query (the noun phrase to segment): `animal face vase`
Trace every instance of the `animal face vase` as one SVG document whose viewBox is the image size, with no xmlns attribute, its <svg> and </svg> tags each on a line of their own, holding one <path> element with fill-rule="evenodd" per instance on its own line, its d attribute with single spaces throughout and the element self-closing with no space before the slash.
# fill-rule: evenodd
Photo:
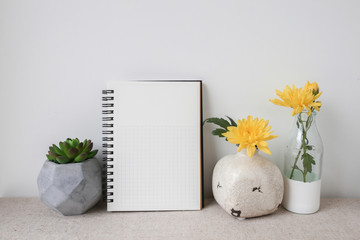
<svg viewBox="0 0 360 240">
<path fill-rule="evenodd" d="M 268 159 L 260 155 L 257 149 L 253 156 L 249 157 L 245 149 L 233 155 L 228 155 L 219 160 L 214 169 L 213 174 L 212 187 L 214 198 L 225 211 L 236 218 L 250 218 L 270 214 L 277 210 L 282 201 L 284 188 L 283 177 L 278 167 Z"/>
</svg>

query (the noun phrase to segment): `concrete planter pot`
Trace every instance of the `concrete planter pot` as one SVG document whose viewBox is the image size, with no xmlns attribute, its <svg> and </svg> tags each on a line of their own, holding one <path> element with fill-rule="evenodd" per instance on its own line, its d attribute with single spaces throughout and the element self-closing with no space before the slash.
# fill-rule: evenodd
<svg viewBox="0 0 360 240">
<path fill-rule="evenodd" d="M 52 209 L 66 216 L 71 215 L 76 215 L 84 213 L 96 204 L 100 199 L 102 195 L 102 190 L 101 167 L 98 161 L 94 158 L 79 163 L 59 164 L 46 160 L 41 170 L 37 180 L 41 201 Z"/>
</svg>

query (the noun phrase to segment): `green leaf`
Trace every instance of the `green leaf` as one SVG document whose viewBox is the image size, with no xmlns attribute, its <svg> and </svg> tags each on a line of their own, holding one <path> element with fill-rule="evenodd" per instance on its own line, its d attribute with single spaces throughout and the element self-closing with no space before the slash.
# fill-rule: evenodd
<svg viewBox="0 0 360 240">
<path fill-rule="evenodd" d="M 225 129 L 226 131 L 227 129 L 227 127 L 232 125 L 226 120 L 222 118 L 209 118 L 204 121 L 205 122 L 212 123 L 221 127 Z"/>
<path fill-rule="evenodd" d="M 69 150 L 66 155 L 67 155 L 69 159 L 73 159 L 79 154 L 79 150 L 73 147 L 70 149 Z"/>
<path fill-rule="evenodd" d="M 213 135 L 221 137 L 226 137 L 221 134 L 228 132 L 227 131 L 227 130 L 219 128 L 212 131 L 212 133 Z"/>
<path fill-rule="evenodd" d="M 307 145 L 305 146 L 307 150 L 312 150 L 313 148 L 313 146 L 309 145 Z"/>
<path fill-rule="evenodd" d="M 72 145 L 72 141 L 74 141 L 70 138 L 67 138 L 66 141 L 70 146 Z"/>
<path fill-rule="evenodd" d="M 305 153 L 302 155 L 304 171 L 306 174 L 307 172 L 311 173 L 312 171 L 312 165 L 315 165 L 316 164 L 314 160 L 314 157 L 311 155 L 307 153 Z"/>
<path fill-rule="evenodd" d="M 56 152 L 54 148 L 50 146 L 49 149 L 49 151 L 55 154 L 56 154 Z"/>
<path fill-rule="evenodd" d="M 84 150 L 83 149 L 83 153 L 89 153 L 91 150 L 93 146 L 93 144 L 89 139 L 88 144 Z"/>
<path fill-rule="evenodd" d="M 48 150 L 48 154 L 52 159 L 56 159 L 56 158 L 58 155 L 56 153 L 49 151 Z"/>
<path fill-rule="evenodd" d="M 64 152 L 54 144 L 52 145 L 54 150 L 56 154 L 60 155 L 64 155 Z"/>
<path fill-rule="evenodd" d="M 48 160 L 53 162 L 57 160 L 51 156 L 47 154 L 46 155 L 46 156 Z"/>
<path fill-rule="evenodd" d="M 56 156 L 56 161 L 62 164 L 69 163 L 71 160 L 65 156 L 58 156 L 57 158 Z"/>
<path fill-rule="evenodd" d="M 81 162 L 87 159 L 88 158 L 88 154 L 86 153 L 82 153 L 76 157 L 74 161 L 77 162 Z"/>
<path fill-rule="evenodd" d="M 225 116 L 230 120 L 231 126 L 235 126 L 236 128 L 237 124 L 233 119 L 228 116 Z"/>
<path fill-rule="evenodd" d="M 96 153 L 97 155 L 98 150 L 94 150 L 92 151 L 88 154 L 88 158 L 92 158 L 95 157 Z"/>
<path fill-rule="evenodd" d="M 66 152 L 66 149 L 67 151 L 65 144 L 67 143 L 65 142 L 59 142 L 59 146 L 61 150 L 61 151 Z"/>
<path fill-rule="evenodd" d="M 68 152 L 71 147 L 69 143 L 67 142 L 60 142 L 59 145 L 61 150 L 65 153 L 66 157 L 68 157 L 69 159 Z"/>
<path fill-rule="evenodd" d="M 82 152 L 84 147 L 83 143 L 79 143 L 76 147 L 79 151 L 81 153 Z"/>
<path fill-rule="evenodd" d="M 71 146 L 74 147 L 75 147 L 79 144 L 79 140 L 80 139 L 77 138 L 73 139 Z"/>
</svg>

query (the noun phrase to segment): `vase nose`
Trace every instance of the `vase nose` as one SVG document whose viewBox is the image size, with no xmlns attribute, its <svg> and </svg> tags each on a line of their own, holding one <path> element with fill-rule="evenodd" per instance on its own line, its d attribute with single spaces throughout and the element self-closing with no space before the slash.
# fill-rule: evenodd
<svg viewBox="0 0 360 240">
<path fill-rule="evenodd" d="M 247 154 L 247 149 L 245 148 L 243 149 L 239 152 L 236 153 L 236 155 L 240 157 L 241 156 L 245 156 L 249 157 L 248 152 Z M 259 150 L 256 148 L 254 153 L 252 157 L 256 156 L 257 154 L 258 156 Z"/>
</svg>

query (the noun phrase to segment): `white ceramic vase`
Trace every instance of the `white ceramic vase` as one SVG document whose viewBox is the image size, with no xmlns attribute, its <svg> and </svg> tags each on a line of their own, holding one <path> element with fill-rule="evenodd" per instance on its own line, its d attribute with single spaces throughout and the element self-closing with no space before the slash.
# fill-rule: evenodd
<svg viewBox="0 0 360 240">
<path fill-rule="evenodd" d="M 266 158 L 259 154 L 257 149 L 253 156 L 249 157 L 245 149 L 233 155 L 228 155 L 219 160 L 214 169 L 213 174 L 212 186 L 214 198 L 223 209 L 229 214 L 237 218 L 247 218 L 260 216 L 270 214 L 277 210 L 281 203 L 283 198 L 284 184 L 281 172 L 276 165 Z"/>
</svg>

